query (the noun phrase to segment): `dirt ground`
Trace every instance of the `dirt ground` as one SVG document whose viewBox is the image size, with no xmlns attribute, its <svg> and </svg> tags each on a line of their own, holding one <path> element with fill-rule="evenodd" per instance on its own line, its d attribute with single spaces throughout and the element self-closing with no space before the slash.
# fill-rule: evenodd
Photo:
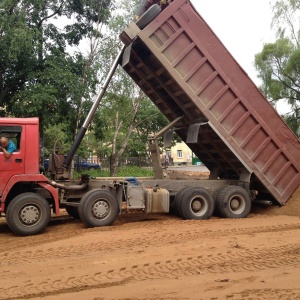
<svg viewBox="0 0 300 300">
<path fill-rule="evenodd" d="M 300 186 L 285 207 L 254 206 L 250 215 L 244 219 L 223 219 L 214 217 L 206 221 L 183 220 L 175 215 L 168 214 L 148 215 L 139 212 L 122 215 L 109 227 L 87 229 L 80 220 L 75 220 L 65 214 L 59 217 L 53 217 L 49 225 L 43 234 L 27 237 L 17 237 L 12 234 L 2 217 L 0 221 L 0 241 L 1 245 L 0 278 L 1 285 L 0 299 L 35 299 L 56 300 L 79 299 L 85 300 L 136 299 L 145 300 L 230 299 L 300 299 Z"/>
</svg>

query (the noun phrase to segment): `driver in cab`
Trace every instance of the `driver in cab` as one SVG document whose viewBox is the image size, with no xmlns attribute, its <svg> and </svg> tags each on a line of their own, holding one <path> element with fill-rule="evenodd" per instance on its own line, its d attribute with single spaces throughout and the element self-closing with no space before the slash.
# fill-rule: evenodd
<svg viewBox="0 0 300 300">
<path fill-rule="evenodd" d="M 3 153 L 6 158 L 9 158 L 16 149 L 16 146 L 12 141 L 5 137 L 1 137 L 0 140 L 0 149 Z"/>
</svg>

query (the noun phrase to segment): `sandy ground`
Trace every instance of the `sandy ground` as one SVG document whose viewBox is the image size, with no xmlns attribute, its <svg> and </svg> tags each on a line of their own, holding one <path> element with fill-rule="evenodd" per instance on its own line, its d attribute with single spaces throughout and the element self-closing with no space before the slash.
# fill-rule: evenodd
<svg viewBox="0 0 300 300">
<path fill-rule="evenodd" d="M 251 215 L 244 219 L 223 219 L 214 217 L 206 221 L 182 220 L 173 214 L 148 215 L 141 213 L 132 213 L 119 216 L 113 226 L 107 227 L 88 229 L 79 220 L 75 220 L 66 215 L 54 217 L 44 233 L 36 236 L 24 237 L 17 237 L 12 234 L 2 217 L 0 221 L 0 241 L 1 245 L 0 278 L 1 285 L 0 299 L 34 299 L 57 300 L 75 299 L 92 300 L 112 299 L 171 300 L 202 299 L 300 299 L 300 187 L 285 207 L 253 207 Z"/>
</svg>

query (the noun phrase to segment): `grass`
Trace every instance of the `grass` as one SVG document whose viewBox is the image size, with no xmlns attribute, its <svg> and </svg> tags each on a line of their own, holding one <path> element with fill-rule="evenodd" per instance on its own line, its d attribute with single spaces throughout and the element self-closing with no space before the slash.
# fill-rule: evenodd
<svg viewBox="0 0 300 300">
<path fill-rule="evenodd" d="M 117 173 L 117 177 L 153 177 L 154 175 L 154 171 L 150 168 L 146 168 L 134 166 L 128 166 L 126 167 L 121 167 L 119 168 Z M 78 178 L 81 174 L 88 174 L 93 177 L 110 177 L 110 175 L 109 170 L 93 170 L 89 171 L 85 171 L 80 173 L 74 173 L 74 178 Z"/>
</svg>

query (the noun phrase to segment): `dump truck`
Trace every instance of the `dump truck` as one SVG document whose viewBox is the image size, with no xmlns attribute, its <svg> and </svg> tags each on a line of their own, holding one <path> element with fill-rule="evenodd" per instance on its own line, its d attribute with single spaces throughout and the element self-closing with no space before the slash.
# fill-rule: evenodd
<svg viewBox="0 0 300 300">
<path fill-rule="evenodd" d="M 150 213 L 167 213 L 172 210 L 184 219 L 206 220 L 215 212 L 219 217 L 244 218 L 250 213 L 253 202 L 284 205 L 300 182 L 300 146 L 299 141 L 264 97 L 188 0 L 174 0 L 162 12 L 158 5 L 153 6 L 135 22 L 131 22 L 119 35 L 124 46 L 116 58 L 106 80 L 82 126 L 68 154 L 64 156 L 60 143 L 55 144 L 49 160 L 50 175 L 46 176 L 40 166 L 39 118 L 0 118 L 0 135 L 8 137 L 16 143 L 17 149 L 8 159 L 0 152 L 0 193 L 1 197 L 0 215 L 6 217 L 7 224 L 15 234 L 23 236 L 41 233 L 45 229 L 51 218 L 51 213 L 59 215 L 64 208 L 70 216 L 81 219 L 87 227 L 107 226 L 112 225 L 119 214 L 134 210 Z M 149 137 L 149 145 L 152 155 L 155 178 L 92 178 L 88 175 L 82 175 L 80 179 L 71 179 L 69 167 L 115 70 L 120 65 L 168 119 L 171 123 L 159 132 Z M 206 180 L 174 180 L 165 178 L 162 170 L 157 139 L 164 135 L 169 142 L 175 131 L 210 171 L 210 178 Z"/>
<path fill-rule="evenodd" d="M 141 30 L 135 23 L 131 23 L 119 36 L 126 46 L 123 57 L 122 66 L 129 75 L 160 110 L 171 122 L 182 116 L 178 123 L 176 132 L 189 146 L 195 155 L 207 166 L 211 173 L 211 178 L 220 178 L 235 179 L 249 182 L 251 190 L 259 191 L 257 199 L 269 199 L 284 206 L 300 182 L 300 142 L 241 67 L 190 2 L 186 0 L 175 0 L 151 22 Z M 142 25 L 155 14 L 157 9 L 151 7 L 142 21 Z"/>
</svg>

